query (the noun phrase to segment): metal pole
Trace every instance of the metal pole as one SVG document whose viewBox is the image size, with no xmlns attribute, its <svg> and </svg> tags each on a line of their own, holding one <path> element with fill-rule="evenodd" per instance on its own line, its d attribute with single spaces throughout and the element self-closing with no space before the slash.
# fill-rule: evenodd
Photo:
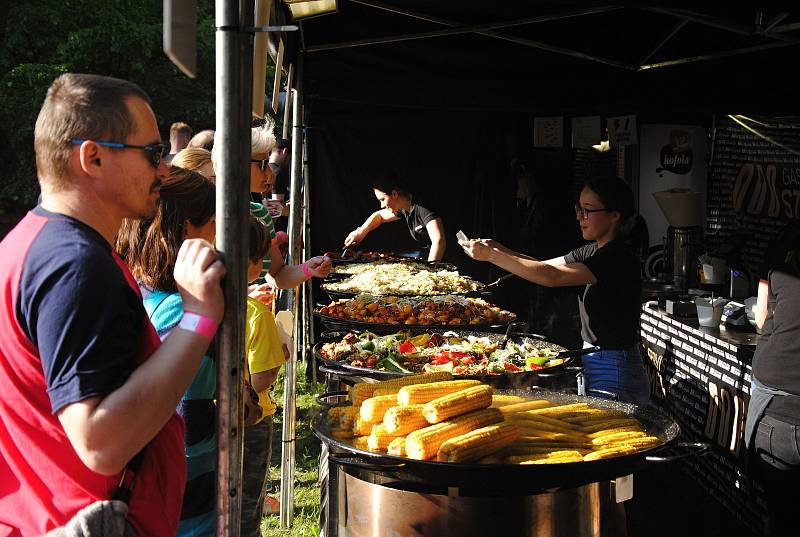
<svg viewBox="0 0 800 537">
<path fill-rule="evenodd" d="M 296 373 L 297 345 L 292 345 L 290 358 L 285 367 L 284 390 L 284 414 L 282 434 L 282 471 L 281 488 L 280 527 L 284 529 L 291 527 L 293 520 L 294 494 L 296 407 Z M 289 264 L 298 264 L 301 252 L 300 245 L 302 209 L 301 179 L 302 151 L 301 139 L 302 133 L 302 123 L 300 111 L 300 105 L 302 86 L 302 52 L 298 58 L 297 89 L 293 89 L 293 132 L 290 204 L 291 210 L 288 230 L 290 247 L 289 254 Z M 293 312 L 296 326 L 299 315 L 299 303 L 296 289 L 288 294 L 288 309 Z"/>
<path fill-rule="evenodd" d="M 316 390 L 316 360 L 314 354 L 311 350 L 314 344 L 312 324 L 313 292 L 312 279 L 304 283 L 302 327 L 303 333 L 303 354 L 306 366 L 311 368 L 311 381 L 312 389 Z M 303 149 L 302 153 L 304 157 L 302 169 L 303 179 L 303 220 L 304 224 L 303 231 L 303 243 L 307 258 L 311 256 L 311 234 L 310 185 L 308 169 L 307 130 L 304 129 L 302 143 Z"/>
<path fill-rule="evenodd" d="M 247 180 L 249 165 L 251 85 L 252 38 L 235 28 L 252 25 L 253 9 L 252 0 L 243 2 L 241 9 L 239 0 L 221 0 L 216 3 L 216 25 L 232 29 L 216 32 L 216 131 L 215 142 L 221 150 L 217 161 L 216 244 L 226 263 L 227 274 L 224 280 L 225 316 L 218 339 L 217 354 L 218 448 L 217 463 L 216 506 L 218 515 L 217 536 L 238 537 L 241 506 L 241 471 L 243 442 L 242 373 L 244 362 L 245 307 L 247 254 L 245 237 L 247 230 L 249 184 Z"/>
</svg>

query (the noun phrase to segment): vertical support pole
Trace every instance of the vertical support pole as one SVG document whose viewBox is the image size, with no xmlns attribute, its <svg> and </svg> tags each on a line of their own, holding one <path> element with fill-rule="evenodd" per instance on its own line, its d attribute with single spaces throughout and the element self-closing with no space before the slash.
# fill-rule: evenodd
<svg viewBox="0 0 800 537">
<path fill-rule="evenodd" d="M 252 98 L 251 82 L 253 50 L 252 37 L 237 29 L 253 24 L 253 0 L 219 0 L 216 4 L 216 25 L 227 30 L 218 30 L 216 36 L 216 140 L 218 155 L 215 164 L 217 178 L 216 193 L 216 244 L 226 264 L 227 273 L 223 283 L 225 302 L 225 315 L 217 341 L 217 399 L 218 403 L 216 508 L 218 513 L 217 536 L 238 537 L 241 512 L 241 493 L 243 434 L 242 378 L 244 362 L 244 342 L 247 251 L 246 241 L 241 238 L 247 235 L 249 184 L 250 118 Z"/>
<path fill-rule="evenodd" d="M 284 391 L 284 411 L 282 435 L 282 464 L 280 526 L 283 530 L 291 527 L 293 520 L 295 460 L 296 404 L 296 374 L 297 344 L 292 346 L 290 359 L 285 366 Z M 291 210 L 288 230 L 290 247 L 288 264 L 296 264 L 301 261 L 300 257 L 301 253 L 300 243 L 302 231 L 302 201 L 301 168 L 303 160 L 301 139 L 303 130 L 301 114 L 302 90 L 302 52 L 298 58 L 298 75 L 297 88 L 293 90 L 293 130 L 291 184 L 290 201 Z M 296 327 L 299 317 L 298 287 L 288 295 L 288 309 L 293 312 Z M 295 338 L 300 333 L 295 327 Z"/>
</svg>

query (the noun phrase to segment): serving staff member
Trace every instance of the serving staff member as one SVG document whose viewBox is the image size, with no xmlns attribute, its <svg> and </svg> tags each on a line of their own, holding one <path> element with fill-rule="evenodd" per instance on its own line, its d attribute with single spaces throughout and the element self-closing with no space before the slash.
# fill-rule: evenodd
<svg viewBox="0 0 800 537">
<path fill-rule="evenodd" d="M 363 224 L 351 232 L 344 240 L 344 246 L 349 247 L 359 243 L 372 231 L 385 223 L 404 219 L 413 239 L 429 248 L 428 261 L 440 261 L 444 254 L 446 243 L 442 219 L 433 212 L 428 209 L 413 203 L 413 196 L 408 190 L 398 185 L 396 177 L 390 175 L 385 178 L 381 178 L 373 184 L 374 193 L 380 204 L 381 209 L 369 216 Z"/>
<path fill-rule="evenodd" d="M 589 180 L 583 188 L 575 209 L 584 239 L 592 242 L 557 258 L 543 261 L 515 252 L 490 239 L 459 241 L 466 254 L 477 260 L 488 261 L 536 284 L 551 287 L 586 285 L 579 295 L 581 334 L 587 346 L 598 345 L 602 350 L 583 356 L 587 390 L 600 390 L 592 394 L 602 396 L 609 391 L 621 400 L 641 404 L 649 401 L 649 385 L 640 353 L 639 340 L 639 325 L 641 282 L 639 261 L 625 241 L 627 229 L 633 222 L 634 204 L 631 189 L 617 177 L 597 177 Z"/>
</svg>

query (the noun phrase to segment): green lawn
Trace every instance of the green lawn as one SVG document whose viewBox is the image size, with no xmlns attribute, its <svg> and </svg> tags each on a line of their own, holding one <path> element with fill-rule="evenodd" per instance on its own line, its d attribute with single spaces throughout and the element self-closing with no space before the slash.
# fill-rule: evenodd
<svg viewBox="0 0 800 537">
<path fill-rule="evenodd" d="M 305 372 L 306 364 L 298 361 L 297 368 L 297 400 L 295 495 L 295 502 L 293 527 L 289 530 L 280 530 L 279 525 L 279 515 L 273 515 L 265 518 L 262 523 L 262 533 L 266 536 L 284 536 L 313 537 L 318 536 L 319 492 L 317 485 L 317 468 L 320 449 L 320 443 L 310 429 L 310 418 L 316 407 L 315 394 L 310 384 L 306 380 Z M 281 436 L 283 421 L 283 414 L 274 419 L 273 451 L 270 474 L 277 489 L 275 494 L 279 499 L 281 470 Z M 284 375 L 282 370 L 275 387 L 275 398 L 282 407 Z M 322 391 L 324 385 L 317 383 L 317 393 Z"/>
</svg>

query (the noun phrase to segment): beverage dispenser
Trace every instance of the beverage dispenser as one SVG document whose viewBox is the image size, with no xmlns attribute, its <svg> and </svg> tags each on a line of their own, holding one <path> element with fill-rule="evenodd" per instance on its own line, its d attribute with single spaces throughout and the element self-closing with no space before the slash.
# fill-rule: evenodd
<svg viewBox="0 0 800 537">
<path fill-rule="evenodd" d="M 672 280 L 674 284 L 684 290 L 698 285 L 697 259 L 703 250 L 703 232 L 702 225 L 703 207 L 703 195 L 699 192 L 693 192 L 687 189 L 672 189 L 652 193 L 669 224 L 665 240 L 664 257 L 665 271 Z"/>
</svg>

